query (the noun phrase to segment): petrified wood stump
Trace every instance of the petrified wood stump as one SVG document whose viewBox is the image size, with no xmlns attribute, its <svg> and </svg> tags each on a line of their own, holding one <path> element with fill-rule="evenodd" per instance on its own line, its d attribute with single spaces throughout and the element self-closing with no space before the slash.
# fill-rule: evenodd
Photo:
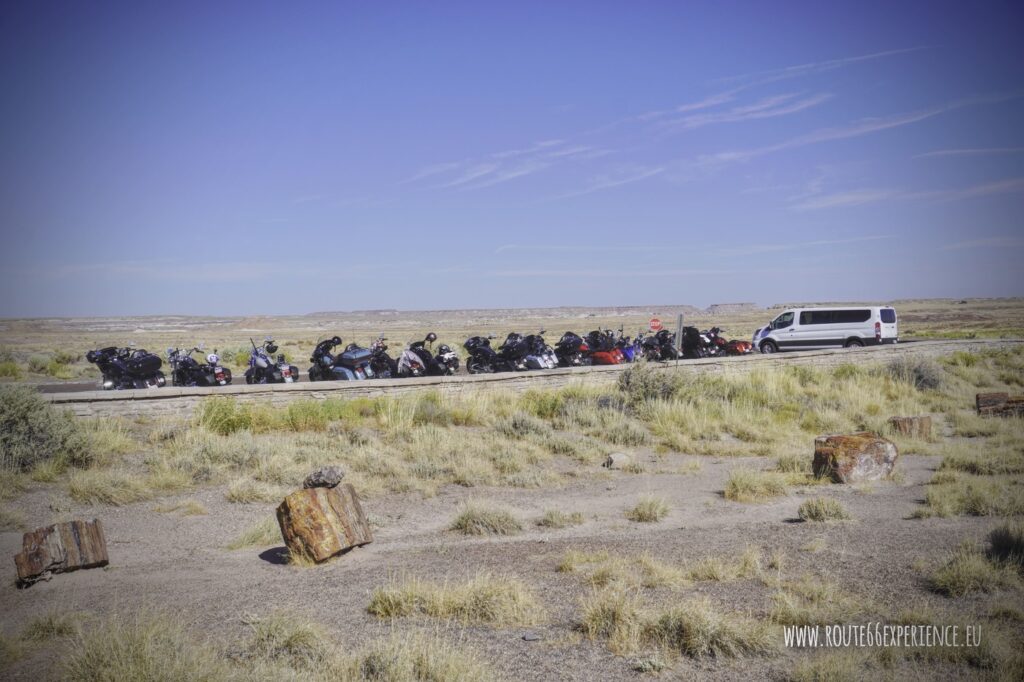
<svg viewBox="0 0 1024 682">
<path fill-rule="evenodd" d="M 29 585 L 39 580 L 48 579 L 51 574 L 104 566 L 109 562 L 102 525 L 97 518 L 91 522 L 75 521 L 56 524 L 24 534 L 22 551 L 14 556 L 20 585 Z"/>
<path fill-rule="evenodd" d="M 882 479 L 890 475 L 894 468 L 898 454 L 895 444 L 870 432 L 862 432 L 848 435 L 830 435 L 820 436 L 815 439 L 815 450 L 813 464 L 813 471 L 816 476 L 830 476 L 835 482 L 846 483 Z"/>
<path fill-rule="evenodd" d="M 889 419 L 888 423 L 893 432 L 903 435 L 926 440 L 931 438 L 932 424 L 931 416 L 924 416 L 903 417 L 895 416 Z"/>
<path fill-rule="evenodd" d="M 1024 396 L 1020 395 L 1012 396 L 1004 392 L 976 394 L 976 405 L 977 413 L 981 416 L 998 416 L 1003 417 L 1024 416 Z"/>
<path fill-rule="evenodd" d="M 321 562 L 353 546 L 359 546 L 372 542 L 371 530 L 361 508 L 357 494 L 351 484 L 344 484 L 331 488 L 318 487 L 300 490 L 288 495 L 277 509 L 277 516 L 284 541 L 291 552 L 309 557 L 317 562 Z"/>
</svg>

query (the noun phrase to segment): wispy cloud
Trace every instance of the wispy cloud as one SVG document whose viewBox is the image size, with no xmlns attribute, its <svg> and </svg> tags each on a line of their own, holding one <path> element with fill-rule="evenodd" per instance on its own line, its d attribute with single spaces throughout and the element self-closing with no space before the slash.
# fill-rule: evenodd
<svg viewBox="0 0 1024 682">
<path fill-rule="evenodd" d="M 974 186 L 962 189 L 943 190 L 933 192 L 917 193 L 911 196 L 921 196 L 927 198 L 933 198 L 944 201 L 952 201 L 968 199 L 1000 194 L 1024 192 L 1024 177 L 1018 177 Z"/>
<path fill-rule="evenodd" d="M 565 142 L 563 140 L 553 139 L 538 142 L 528 147 L 519 149 L 508 150 L 491 154 L 492 157 L 497 159 L 508 158 L 536 153 L 536 152 L 561 145 Z"/>
<path fill-rule="evenodd" d="M 698 101 L 684 104 L 678 105 L 670 109 L 651 111 L 640 114 L 632 118 L 643 122 L 655 120 L 668 115 L 680 114 L 707 109 L 732 101 L 740 90 L 738 88 L 710 95 Z"/>
<path fill-rule="evenodd" d="M 947 244 L 942 247 L 942 250 L 958 250 L 984 248 L 1019 248 L 1024 247 L 1024 237 L 1010 236 L 995 236 Z"/>
<path fill-rule="evenodd" d="M 961 188 L 951 188 L 938 190 L 908 191 L 893 189 L 865 189 L 851 190 L 830 194 L 821 194 L 792 205 L 795 210 L 816 210 L 855 206 L 893 200 L 911 200 L 941 202 L 959 201 L 995 195 L 1024 192 L 1024 177 L 1018 177 Z"/>
<path fill-rule="evenodd" d="M 890 239 L 893 235 L 873 235 L 842 239 L 820 240 L 811 240 L 788 243 L 754 244 L 748 244 L 736 247 L 716 248 L 713 253 L 722 256 L 742 256 L 814 248 L 822 246 L 834 246 Z"/>
<path fill-rule="evenodd" d="M 797 210 L 814 210 L 863 205 L 888 200 L 900 194 L 891 190 L 877 189 L 861 189 L 831 194 L 825 194 L 806 199 L 791 206 Z"/>
<path fill-rule="evenodd" d="M 469 190 L 473 190 L 495 185 L 536 173 L 549 167 L 552 164 L 545 162 L 536 160 L 532 160 L 495 172 L 490 172 L 480 181 L 465 185 L 462 189 Z"/>
<path fill-rule="evenodd" d="M 425 167 L 410 177 L 402 181 L 398 184 L 405 184 L 417 181 L 429 177 L 453 171 L 462 167 L 467 162 L 463 161 L 457 161 L 453 162 L 447 162 L 435 164 Z"/>
<path fill-rule="evenodd" d="M 916 155 L 912 158 L 922 158 L 943 157 L 1000 155 L 1024 153 L 1024 147 L 1000 147 L 998 148 L 978 148 L 946 149 L 933 151 Z"/>
<path fill-rule="evenodd" d="M 496 163 L 486 163 L 472 166 L 464 170 L 460 175 L 437 186 L 440 188 L 449 188 L 461 186 L 488 175 L 494 172 L 500 168 L 500 164 Z"/>
<path fill-rule="evenodd" d="M 548 245 L 538 244 L 534 245 L 506 244 L 498 247 L 493 253 L 497 254 L 511 252 L 547 252 L 554 253 L 625 252 L 664 252 L 667 247 L 661 246 L 624 245 L 607 246 L 585 245 Z"/>
<path fill-rule="evenodd" d="M 700 165 L 712 165 L 731 162 L 741 162 L 772 153 L 814 144 L 857 137 L 917 123 L 954 110 L 982 104 L 1004 101 L 1020 97 L 1019 93 L 1001 93 L 960 99 L 913 112 L 909 112 L 883 117 L 874 117 L 864 118 L 844 126 L 824 128 L 774 144 L 752 149 L 728 151 L 697 158 Z"/>
<path fill-rule="evenodd" d="M 593 178 L 587 186 L 581 189 L 557 195 L 552 199 L 560 199 L 576 197 L 633 183 L 658 175 L 664 171 L 664 167 L 655 167 L 651 168 L 631 166 L 611 173 L 601 175 Z"/>
<path fill-rule="evenodd" d="M 894 56 L 916 52 L 927 48 L 923 46 L 890 50 L 849 57 L 814 62 L 751 73 L 721 79 L 719 82 L 743 83 L 742 87 L 749 87 L 789 79 L 804 77 L 827 72 L 864 62 L 876 60 Z"/>
<path fill-rule="evenodd" d="M 588 277 L 607 277 L 610 272 L 606 269 L 517 269 L 513 270 L 496 270 L 487 274 L 497 277 L 565 277 L 569 278 Z M 749 272 L 732 269 L 653 269 L 616 270 L 615 275 L 629 278 L 730 275 L 741 274 Z"/>
<path fill-rule="evenodd" d="M 434 189 L 474 190 L 492 186 L 534 174 L 556 165 L 582 162 L 608 155 L 610 151 L 596 146 L 579 144 L 569 146 L 564 139 L 549 139 L 540 141 L 528 146 L 501 151 L 474 158 L 436 164 L 424 168 L 399 184 L 414 184 L 429 179 L 435 180 Z"/>
<path fill-rule="evenodd" d="M 777 117 L 796 113 L 818 105 L 833 97 L 825 92 L 811 96 L 794 100 L 795 94 L 784 94 L 768 97 L 752 104 L 734 107 L 725 111 L 699 113 L 664 121 L 660 124 L 668 129 L 683 130 L 695 129 L 708 125 L 726 123 L 733 123 Z"/>
</svg>

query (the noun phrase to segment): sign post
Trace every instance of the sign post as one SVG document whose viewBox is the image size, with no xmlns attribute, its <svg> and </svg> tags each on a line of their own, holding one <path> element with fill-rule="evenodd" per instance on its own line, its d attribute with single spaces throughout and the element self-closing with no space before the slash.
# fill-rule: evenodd
<svg viewBox="0 0 1024 682">
<path fill-rule="evenodd" d="M 675 344 L 677 353 L 676 358 L 676 365 L 678 368 L 678 361 L 682 354 L 683 338 L 683 313 L 678 313 L 675 339 Z"/>
</svg>

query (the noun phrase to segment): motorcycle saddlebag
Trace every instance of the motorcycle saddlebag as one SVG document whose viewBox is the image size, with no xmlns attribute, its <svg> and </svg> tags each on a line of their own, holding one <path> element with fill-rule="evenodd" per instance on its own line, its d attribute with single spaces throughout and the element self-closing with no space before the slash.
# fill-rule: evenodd
<svg viewBox="0 0 1024 682">
<path fill-rule="evenodd" d="M 613 351 L 598 351 L 591 354 L 592 365 L 614 365 L 621 364 L 622 360 L 622 356 L 621 353 Z"/>
<path fill-rule="evenodd" d="M 137 375 L 145 375 L 157 372 L 162 367 L 162 361 L 160 357 L 151 353 L 135 353 L 127 362 L 127 367 L 130 372 Z"/>
<path fill-rule="evenodd" d="M 536 355 L 527 355 L 525 358 L 525 363 L 529 369 L 546 369 L 547 365 L 542 359 L 542 358 Z"/>
<path fill-rule="evenodd" d="M 372 350 L 365 348 L 357 348 L 352 350 L 348 350 L 340 354 L 338 358 L 341 362 L 347 365 L 364 363 L 368 363 L 372 355 Z"/>
</svg>

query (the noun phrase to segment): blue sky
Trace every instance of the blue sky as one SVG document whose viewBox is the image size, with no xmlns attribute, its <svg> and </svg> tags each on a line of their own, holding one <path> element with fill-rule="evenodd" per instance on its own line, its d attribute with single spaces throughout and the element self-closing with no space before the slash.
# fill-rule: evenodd
<svg viewBox="0 0 1024 682">
<path fill-rule="evenodd" d="M 1019 3 L 866 2 L 548 3 L 48 3 L 5 3 L 0 10 L 0 231 L 0 315 L 275 314 L 324 310 L 658 304 L 1024 295 L 1024 11 Z"/>
</svg>

